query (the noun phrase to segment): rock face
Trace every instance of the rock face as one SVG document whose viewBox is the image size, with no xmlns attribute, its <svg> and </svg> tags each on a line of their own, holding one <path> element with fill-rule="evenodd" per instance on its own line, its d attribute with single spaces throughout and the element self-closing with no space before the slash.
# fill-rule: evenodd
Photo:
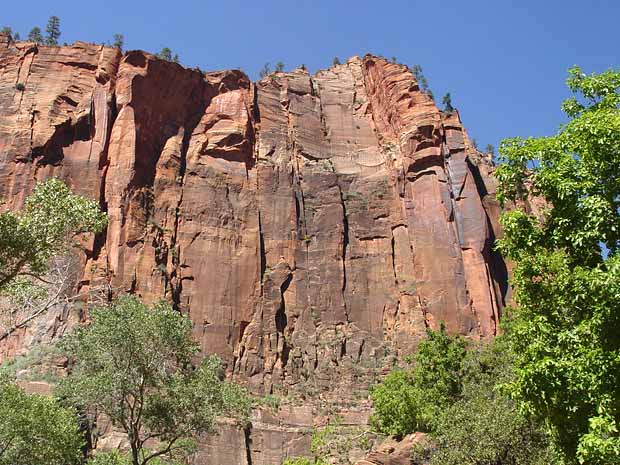
<svg viewBox="0 0 620 465">
<path fill-rule="evenodd" d="M 412 465 L 412 454 L 415 445 L 425 440 L 425 433 L 415 433 L 405 436 L 400 442 L 388 437 L 375 451 L 369 453 L 366 458 L 356 462 L 355 465 Z"/>
<path fill-rule="evenodd" d="M 223 358 L 229 375 L 244 382 L 255 392 L 351 399 L 398 356 L 412 351 L 427 329 L 443 322 L 450 331 L 474 337 L 494 336 L 507 289 L 506 266 L 491 249 L 498 227 L 492 162 L 473 147 L 456 111 L 449 115 L 440 112 L 431 98 L 421 91 L 408 68 L 376 57 L 355 58 L 311 76 L 303 69 L 274 74 L 254 84 L 240 71 L 203 72 L 184 68 L 137 50 L 122 55 L 117 49 L 78 42 L 72 46 L 48 47 L 25 42 L 13 43 L 0 34 L 0 196 L 8 208 L 18 209 L 37 181 L 56 175 L 66 181 L 75 191 L 99 200 L 110 221 L 106 232 L 91 239 L 83 258 L 82 289 L 107 282 L 116 292 L 133 292 L 150 302 L 164 297 L 193 320 L 195 335 L 205 354 L 215 352 Z M 212 463 L 275 463 L 296 447 L 288 436 L 298 425 L 282 425 L 282 417 L 262 422 L 271 425 L 251 438 L 256 451 L 230 454 Z M 63 313 L 50 315 L 36 340 L 58 335 L 71 319 Z M 33 339 L 32 328 L 6 342 L 0 349 L 6 357 Z"/>
</svg>

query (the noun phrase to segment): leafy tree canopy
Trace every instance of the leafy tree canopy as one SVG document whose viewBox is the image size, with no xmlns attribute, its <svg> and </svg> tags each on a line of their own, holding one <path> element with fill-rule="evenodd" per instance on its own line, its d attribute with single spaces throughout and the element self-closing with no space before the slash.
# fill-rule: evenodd
<svg viewBox="0 0 620 465">
<path fill-rule="evenodd" d="M 41 30 L 39 27 L 33 27 L 29 33 L 28 36 L 28 40 L 35 43 L 40 44 L 44 42 L 44 41 Z"/>
<path fill-rule="evenodd" d="M 172 50 L 168 47 L 164 47 L 155 55 L 160 59 L 168 61 L 171 61 L 175 63 L 179 63 L 179 58 L 178 54 L 173 54 Z"/>
<path fill-rule="evenodd" d="M 503 386 L 514 378 L 513 355 L 503 337 L 488 345 L 475 345 L 466 350 L 464 340 L 458 336 L 449 336 L 442 327 L 439 331 L 429 331 L 429 339 L 422 343 L 412 368 L 393 372 L 371 392 L 375 411 L 370 423 L 382 433 L 400 436 L 418 431 L 429 432 L 427 441 L 418 444 L 413 453 L 414 462 L 435 465 L 495 465 L 499 464 L 542 465 L 559 464 L 546 436 L 537 423 L 530 420 L 520 413 L 515 402 L 506 394 Z"/>
<path fill-rule="evenodd" d="M 63 341 L 63 346 L 75 362 L 70 375 L 59 385 L 59 394 L 75 405 L 83 407 L 92 415 L 97 412 L 106 414 L 115 425 L 125 431 L 131 448 L 131 464 L 144 465 L 158 458 L 172 459 L 184 456 L 193 450 L 195 434 L 215 432 L 217 417 L 226 413 L 244 419 L 249 415 L 250 403 L 245 391 L 234 385 L 222 381 L 222 369 L 219 359 L 213 356 L 206 358 L 197 369 L 190 363 L 200 348 L 191 338 L 191 320 L 173 310 L 169 304 L 161 302 L 150 308 L 134 297 L 126 296 L 119 299 L 108 307 L 93 310 L 91 324 L 74 332 Z M 149 439 L 149 450 L 144 446 Z"/>
<path fill-rule="evenodd" d="M 431 441 L 423 455 L 430 456 L 430 465 L 507 465 L 511 464 L 528 465 L 551 465 L 560 463 L 544 432 L 537 423 L 529 419 L 519 411 L 517 405 L 505 392 L 505 385 L 514 378 L 514 356 L 508 343 L 501 337 L 490 344 L 471 347 L 463 361 L 462 370 L 462 390 L 457 400 L 441 411 L 437 417 L 430 435 Z"/>
<path fill-rule="evenodd" d="M 60 407 L 53 398 L 36 395 L 28 395 L 0 373 L 0 465 L 26 464 L 31 465 L 68 465 L 79 464 L 81 459 L 81 448 L 83 441 L 78 430 L 77 414 L 74 410 Z"/>
<path fill-rule="evenodd" d="M 568 461 L 594 465 L 620 463 L 620 253 L 620 72 L 612 70 L 587 76 L 576 67 L 571 69 L 567 83 L 574 96 L 563 103 L 563 108 L 570 120 L 554 136 L 524 139 L 517 138 L 504 141 L 500 149 L 502 164 L 496 172 L 500 182 L 500 200 L 518 205 L 516 209 L 502 216 L 505 237 L 500 241 L 500 250 L 515 263 L 513 281 L 516 306 L 513 326 L 510 332 L 517 356 L 516 378 L 511 391 L 523 410 L 544 422 Z M 530 201 L 534 197 L 546 202 L 541 211 L 530 211 Z"/>
<path fill-rule="evenodd" d="M 122 49 L 124 44 L 124 35 L 119 33 L 115 33 L 113 37 L 113 45 L 115 48 Z"/>
<path fill-rule="evenodd" d="M 371 395 L 375 412 L 371 419 L 371 423 L 379 432 L 400 437 L 415 431 L 430 431 L 433 427 L 433 423 L 440 411 L 444 409 L 459 395 L 461 388 L 461 368 L 465 355 L 465 341 L 459 337 L 450 337 L 442 324 L 440 331 L 429 331 L 427 340 L 421 343 L 412 369 L 404 370 L 396 370 L 389 374 L 384 381 L 373 389 Z"/>
<path fill-rule="evenodd" d="M 32 195 L 28 197 L 22 211 L 18 213 L 8 212 L 0 213 L 0 290 L 21 275 L 41 275 L 47 271 L 51 258 L 65 252 L 75 238 L 82 233 L 102 231 L 106 224 L 106 215 L 100 211 L 98 203 L 72 193 L 66 185 L 57 179 L 52 179 L 36 186 Z"/>
</svg>

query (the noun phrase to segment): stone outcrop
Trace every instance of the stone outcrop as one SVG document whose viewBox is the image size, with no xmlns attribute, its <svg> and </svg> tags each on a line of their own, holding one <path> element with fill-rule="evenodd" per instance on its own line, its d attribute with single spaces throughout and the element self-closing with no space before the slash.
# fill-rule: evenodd
<svg viewBox="0 0 620 465">
<path fill-rule="evenodd" d="M 376 450 L 369 453 L 367 457 L 356 462 L 355 465 L 412 465 L 412 455 L 415 445 L 425 441 L 425 437 L 424 433 L 414 433 L 404 437 L 399 441 L 389 438 L 379 445 Z"/>
<path fill-rule="evenodd" d="M 64 179 L 75 191 L 98 200 L 109 217 L 108 230 L 90 240 L 81 259 L 81 290 L 105 283 L 117 292 L 133 292 L 150 302 L 164 297 L 193 320 L 195 336 L 205 353 L 217 353 L 224 359 L 228 375 L 246 383 L 255 392 L 287 395 L 303 404 L 312 395 L 346 404 L 365 403 L 368 385 L 401 355 L 412 351 L 429 328 L 444 322 L 448 329 L 474 338 L 494 336 L 507 291 L 506 266 L 491 249 L 499 227 L 492 161 L 473 147 L 456 111 L 445 115 L 419 87 L 408 68 L 374 56 L 357 57 L 311 76 L 304 69 L 275 73 L 253 84 L 240 70 L 201 73 L 137 50 L 122 54 L 117 49 L 78 42 L 70 46 L 48 47 L 26 42 L 13 43 L 0 34 L 0 195 L 6 208 L 19 209 L 36 182 L 54 176 Z M 25 330 L 0 346 L 3 355 L 15 353 L 26 342 L 60 335 L 71 319 L 65 311 L 50 315 L 35 338 Z M 252 464 L 277 462 L 296 439 L 269 439 L 267 432 L 262 450 L 271 450 L 269 458 L 253 458 Z M 283 427 L 278 419 L 264 422 L 272 432 Z"/>
</svg>

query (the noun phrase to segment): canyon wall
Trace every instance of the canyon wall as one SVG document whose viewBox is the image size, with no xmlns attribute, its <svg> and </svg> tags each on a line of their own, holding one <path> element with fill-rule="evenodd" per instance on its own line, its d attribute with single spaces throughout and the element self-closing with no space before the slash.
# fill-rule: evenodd
<svg viewBox="0 0 620 465">
<path fill-rule="evenodd" d="M 0 196 L 6 208 L 19 209 L 37 181 L 58 176 L 79 193 L 98 200 L 110 218 L 106 232 L 91 238 L 80 261 L 79 290 L 105 285 L 115 292 L 132 292 L 149 301 L 165 298 L 194 321 L 194 333 L 204 353 L 216 353 L 223 358 L 229 376 L 247 384 L 254 393 L 283 395 L 295 401 L 277 413 L 259 412 L 251 435 L 233 431 L 208 440 L 195 462 L 216 456 L 215 463 L 277 464 L 284 456 L 308 449 L 307 431 L 317 414 L 309 399 L 316 398 L 345 407 L 353 425 L 367 419 L 367 387 L 399 359 L 413 351 L 429 327 L 436 328 L 443 322 L 450 331 L 476 338 L 494 336 L 507 291 L 506 265 L 492 249 L 499 226 L 492 161 L 473 147 L 456 111 L 446 115 L 420 88 L 408 68 L 374 56 L 357 57 L 311 76 L 304 69 L 275 73 L 254 84 L 239 70 L 202 73 L 137 50 L 122 54 L 117 49 L 78 42 L 70 46 L 48 47 L 26 42 L 14 43 L 0 34 Z M 54 338 L 85 316 L 61 309 L 4 342 L 0 354 L 12 355 L 37 342 Z"/>
</svg>

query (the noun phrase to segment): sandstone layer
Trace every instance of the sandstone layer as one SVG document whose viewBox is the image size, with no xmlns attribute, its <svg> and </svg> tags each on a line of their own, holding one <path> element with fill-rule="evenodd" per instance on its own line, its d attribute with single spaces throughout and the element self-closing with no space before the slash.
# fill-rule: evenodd
<svg viewBox="0 0 620 465">
<path fill-rule="evenodd" d="M 445 115 L 421 89 L 407 67 L 373 56 L 357 57 L 311 76 L 304 69 L 275 73 L 254 84 L 240 70 L 201 73 L 137 50 L 121 54 L 117 49 L 78 42 L 68 47 L 47 47 L 0 37 L 0 195 L 6 208 L 19 209 L 37 181 L 57 176 L 81 194 L 97 199 L 110 218 L 106 232 L 91 239 L 82 257 L 81 290 L 106 284 L 116 292 L 132 292 L 149 301 L 165 298 L 194 321 L 194 331 L 204 353 L 217 353 L 224 360 L 228 373 L 258 393 L 355 400 L 357 391 L 362 401 L 370 382 L 403 354 L 411 352 L 429 327 L 436 328 L 443 322 L 450 331 L 476 338 L 494 335 L 507 290 L 506 265 L 491 249 L 499 228 L 492 161 L 473 147 L 456 111 Z M 312 423 L 312 411 L 265 420 L 263 430 L 252 435 L 253 450 L 240 432 L 221 439 L 245 444 L 238 457 L 221 458 L 221 463 L 269 464 L 309 446 L 298 430 Z M 10 355 L 31 343 L 55 337 L 74 321 L 65 308 L 3 343 L 0 353 Z"/>
</svg>

